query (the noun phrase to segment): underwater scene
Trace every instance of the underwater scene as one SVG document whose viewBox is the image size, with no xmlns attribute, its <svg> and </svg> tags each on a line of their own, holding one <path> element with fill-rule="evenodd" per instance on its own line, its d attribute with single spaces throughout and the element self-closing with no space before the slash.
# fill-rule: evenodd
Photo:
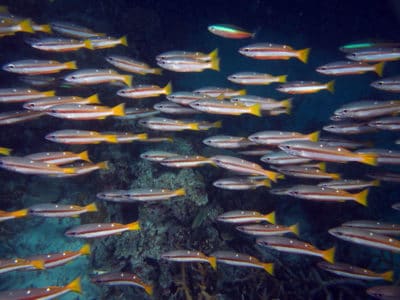
<svg viewBox="0 0 400 300">
<path fill-rule="evenodd" d="M 400 288 L 400 0 L 371 1 L 227 0 L 202 1 L 10 0 L 0 2 L 0 299 L 9 299 L 156 299 L 219 300 L 254 299 L 295 300 L 372 299 L 400 300 Z"/>
</svg>

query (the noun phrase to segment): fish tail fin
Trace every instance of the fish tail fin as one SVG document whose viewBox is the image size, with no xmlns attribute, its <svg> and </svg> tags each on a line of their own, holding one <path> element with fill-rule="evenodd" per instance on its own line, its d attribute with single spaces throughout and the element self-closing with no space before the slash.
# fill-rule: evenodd
<svg viewBox="0 0 400 300">
<path fill-rule="evenodd" d="M 43 260 L 33 260 L 32 259 L 31 264 L 35 269 L 39 269 L 41 270 L 45 269 L 45 264 Z"/>
<path fill-rule="evenodd" d="M 99 97 L 98 99 L 98 94 L 94 94 L 90 96 L 85 99 L 87 100 L 89 104 L 100 104 Z"/>
<path fill-rule="evenodd" d="M 208 260 L 211 266 L 215 271 L 217 267 L 217 264 L 216 266 L 217 261 L 216 257 L 212 256 L 207 258 L 209 259 Z"/>
<path fill-rule="evenodd" d="M 189 128 L 189 129 L 194 130 L 200 130 L 199 125 L 198 123 L 190 123 L 188 124 Z"/>
<path fill-rule="evenodd" d="M 297 222 L 296 224 L 289 226 L 290 231 L 296 235 L 297 236 L 299 236 L 299 226 Z"/>
<path fill-rule="evenodd" d="M 376 186 L 374 187 L 380 186 L 380 180 L 373 180 L 371 183 L 372 186 Z"/>
<path fill-rule="evenodd" d="M 62 168 L 63 173 L 66 174 L 74 174 L 76 173 L 76 169 L 74 168 Z"/>
<path fill-rule="evenodd" d="M 284 175 L 277 172 L 270 171 L 268 170 L 264 170 L 264 172 L 265 176 L 271 180 L 271 181 L 275 182 L 279 179 L 283 179 L 284 177 Z"/>
<path fill-rule="evenodd" d="M 333 264 L 334 262 L 335 251 L 335 247 L 332 247 L 332 248 L 322 251 L 322 258 L 328 262 Z"/>
<path fill-rule="evenodd" d="M 329 92 L 334 93 L 335 89 L 335 80 L 331 80 L 333 81 L 329 81 L 326 85 L 326 88 Z"/>
<path fill-rule="evenodd" d="M 102 161 L 104 162 L 100 162 L 95 165 L 100 169 L 106 170 L 109 169 L 108 162 L 109 161 Z"/>
<path fill-rule="evenodd" d="M 341 179 L 341 175 L 338 173 L 330 173 L 330 175 L 333 180 L 337 180 Z"/>
<path fill-rule="evenodd" d="M 364 206 L 368 206 L 367 199 L 369 191 L 369 189 L 366 189 L 356 194 L 352 194 L 354 195 L 354 200 L 358 203 Z"/>
<path fill-rule="evenodd" d="M 173 83 L 169 82 L 168 83 L 163 89 L 164 94 L 166 95 L 170 95 L 172 92 L 172 84 Z"/>
<path fill-rule="evenodd" d="M 279 75 L 281 76 L 277 76 L 277 79 L 279 83 L 285 83 L 287 80 L 287 75 Z"/>
<path fill-rule="evenodd" d="M 112 112 L 114 116 L 125 116 L 125 103 L 122 103 L 112 108 Z"/>
<path fill-rule="evenodd" d="M 2 147 L 0 147 L 0 154 L 5 155 L 10 155 L 10 154 L 12 150 L 13 149 Z"/>
<path fill-rule="evenodd" d="M 268 274 L 273 275 L 274 275 L 274 264 L 272 263 L 263 263 L 261 264 L 263 268 Z"/>
<path fill-rule="evenodd" d="M 211 67 L 210 67 L 211 69 L 216 71 L 220 71 L 220 59 L 218 57 L 214 57 L 211 61 Z"/>
<path fill-rule="evenodd" d="M 48 90 L 50 91 L 45 91 L 41 93 L 46 97 L 51 97 L 55 95 L 55 90 Z"/>
<path fill-rule="evenodd" d="M 48 24 L 44 24 L 39 26 L 38 27 L 37 31 L 43 32 L 45 33 L 52 34 L 52 30 L 50 25 Z"/>
<path fill-rule="evenodd" d="M 256 116 L 261 117 L 261 105 L 260 103 L 256 103 L 256 104 L 250 106 L 249 109 L 249 113 Z"/>
<path fill-rule="evenodd" d="M 84 48 L 91 49 L 89 50 L 94 50 L 94 48 L 91 41 L 89 40 L 84 40 Z"/>
<path fill-rule="evenodd" d="M 115 135 L 105 135 L 104 137 L 107 142 L 114 143 L 118 143 L 118 137 Z"/>
<path fill-rule="evenodd" d="M 30 19 L 26 19 L 24 20 L 19 23 L 20 29 L 20 31 L 24 32 L 33 33 L 35 32 L 32 27 L 32 25 Z"/>
<path fill-rule="evenodd" d="M 321 162 L 317 164 L 319 169 L 322 171 L 326 171 L 326 163 L 325 162 Z"/>
<path fill-rule="evenodd" d="M 138 140 L 147 140 L 148 138 L 148 134 L 146 133 L 140 133 L 142 134 L 137 134 L 136 137 Z"/>
<path fill-rule="evenodd" d="M 65 67 L 68 69 L 77 69 L 76 61 L 70 61 L 65 63 Z"/>
<path fill-rule="evenodd" d="M 28 209 L 20 209 L 22 210 L 18 210 L 11 213 L 11 215 L 15 217 L 16 218 L 25 217 L 28 213 Z"/>
<path fill-rule="evenodd" d="M 264 179 L 262 182 L 263 186 L 267 187 L 271 187 L 271 180 L 267 179 Z"/>
<path fill-rule="evenodd" d="M 286 109 L 286 113 L 289 114 L 291 113 L 292 107 L 292 99 L 294 98 L 289 98 L 285 100 L 283 100 L 279 103 Z"/>
<path fill-rule="evenodd" d="M 133 77 L 132 75 L 123 75 L 122 81 L 129 87 L 132 85 L 132 81 Z"/>
<path fill-rule="evenodd" d="M 152 74 L 158 75 L 162 75 L 162 69 L 160 68 L 153 68 L 152 70 Z"/>
<path fill-rule="evenodd" d="M 306 49 L 299 50 L 297 51 L 297 55 L 298 59 L 304 63 L 308 63 L 309 53 L 311 49 L 309 48 L 304 48 Z"/>
<path fill-rule="evenodd" d="M 94 201 L 93 203 L 91 203 L 85 206 L 86 211 L 89 212 L 97 212 L 98 210 L 97 206 L 96 205 Z"/>
<path fill-rule="evenodd" d="M 393 271 L 388 271 L 381 274 L 381 275 L 384 280 L 392 282 L 393 281 L 393 277 L 394 273 Z"/>
<path fill-rule="evenodd" d="M 91 162 L 90 158 L 89 160 L 88 151 L 86 150 L 78 154 L 79 158 L 82 160 L 86 161 Z"/>
<path fill-rule="evenodd" d="M 319 139 L 320 131 L 316 131 L 314 132 L 309 134 L 308 136 L 309 140 L 313 142 L 317 142 Z"/>
<path fill-rule="evenodd" d="M 361 160 L 361 162 L 369 165 L 376 166 L 378 164 L 377 159 L 377 155 L 374 153 L 360 153 L 358 154 Z"/>
<path fill-rule="evenodd" d="M 264 215 L 265 220 L 272 224 L 275 224 L 276 220 L 276 215 L 275 211 L 272 211 L 271 213 Z"/>
<path fill-rule="evenodd" d="M 374 65 L 374 72 L 381 77 L 382 77 L 383 73 L 384 65 L 385 67 L 385 62 L 381 62 Z"/>
<path fill-rule="evenodd" d="M 173 142 L 173 138 L 171 137 L 167 137 L 166 140 L 168 142 Z"/>
<path fill-rule="evenodd" d="M 174 192 L 176 196 L 182 196 L 186 195 L 186 192 L 184 188 L 181 188 L 174 191 Z"/>
<path fill-rule="evenodd" d="M 136 231 L 134 230 L 138 230 L 142 229 L 140 227 L 139 221 L 137 221 L 127 224 L 126 225 L 127 229 L 129 230 Z"/>
<path fill-rule="evenodd" d="M 67 290 L 70 290 L 75 292 L 80 293 L 82 292 L 81 287 L 81 279 L 82 278 L 78 277 L 77 278 L 70 282 L 66 287 Z"/>
<path fill-rule="evenodd" d="M 246 89 L 242 89 L 238 91 L 238 93 L 240 96 L 245 95 L 247 94 L 247 90 Z"/>
<path fill-rule="evenodd" d="M 217 47 L 216 49 L 215 49 L 208 54 L 209 57 L 211 61 L 212 61 L 217 58 L 218 58 L 218 53 L 219 51 Z"/>
<path fill-rule="evenodd" d="M 222 126 L 222 121 L 217 121 L 213 123 L 212 122 L 212 127 L 217 128 L 221 128 Z"/>
<path fill-rule="evenodd" d="M 151 296 L 152 294 L 153 296 L 153 287 L 151 285 L 145 284 L 144 283 L 143 287 L 146 293 Z"/>
<path fill-rule="evenodd" d="M 119 40 L 120 44 L 127 47 L 128 45 L 127 38 L 126 34 L 125 36 L 122 36 Z"/>
<path fill-rule="evenodd" d="M 84 244 L 80 250 L 79 251 L 80 254 L 85 255 L 90 255 L 91 251 L 91 249 L 90 244 Z"/>
</svg>

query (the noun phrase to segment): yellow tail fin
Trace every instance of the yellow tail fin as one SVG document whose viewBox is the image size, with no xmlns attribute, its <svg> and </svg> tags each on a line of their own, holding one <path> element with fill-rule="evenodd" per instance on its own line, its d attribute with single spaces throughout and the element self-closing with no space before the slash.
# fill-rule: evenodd
<svg viewBox="0 0 400 300">
<path fill-rule="evenodd" d="M 166 95 L 170 95 L 172 92 L 172 84 L 173 83 L 169 82 L 168 83 L 163 89 L 163 93 Z"/>
<path fill-rule="evenodd" d="M 281 83 L 285 83 L 287 80 L 287 75 L 279 75 L 281 76 L 277 76 L 277 82 Z"/>
<path fill-rule="evenodd" d="M 353 194 L 354 198 L 355 201 L 360 204 L 364 206 L 367 206 L 367 199 L 369 191 L 370 190 L 366 189 L 356 194 Z"/>
<path fill-rule="evenodd" d="M 20 29 L 19 31 L 23 32 L 34 33 L 34 31 L 32 27 L 31 22 L 29 19 L 28 19 L 21 21 L 19 24 Z"/>
<path fill-rule="evenodd" d="M 378 164 L 377 157 L 378 156 L 374 153 L 359 153 L 358 156 L 359 156 L 361 160 L 360 162 L 370 165 L 375 166 Z"/>
<path fill-rule="evenodd" d="M 109 168 L 108 161 L 105 161 L 97 163 L 96 162 L 96 166 L 100 169 L 104 170 L 108 170 Z"/>
<path fill-rule="evenodd" d="M 104 137 L 106 142 L 114 143 L 118 143 L 118 139 L 117 135 L 104 135 Z"/>
<path fill-rule="evenodd" d="M 217 121 L 213 123 L 212 122 L 212 127 L 215 128 L 221 128 L 222 126 L 222 121 Z"/>
<path fill-rule="evenodd" d="M 271 181 L 268 179 L 264 179 L 266 180 L 262 180 L 262 184 L 266 187 L 271 187 Z"/>
<path fill-rule="evenodd" d="M 55 90 L 48 90 L 50 91 L 46 91 L 42 92 L 42 93 L 44 97 L 51 97 L 55 95 Z"/>
<path fill-rule="evenodd" d="M 80 250 L 79 251 L 80 254 L 83 255 L 90 255 L 91 251 L 90 244 L 84 244 Z"/>
<path fill-rule="evenodd" d="M 250 106 L 249 109 L 249 113 L 256 116 L 261 117 L 261 105 L 260 103 L 256 103 L 256 104 Z"/>
<path fill-rule="evenodd" d="M 50 25 L 46 24 L 42 24 L 44 25 L 34 25 L 33 28 L 35 31 L 45 32 L 44 33 L 52 34 L 52 30 Z"/>
<path fill-rule="evenodd" d="M 16 218 L 25 217 L 28 213 L 28 209 L 21 209 L 23 210 L 19 210 L 11 212 L 11 215 L 15 217 Z"/>
<path fill-rule="evenodd" d="M 217 58 L 218 58 L 218 48 L 215 49 L 208 54 L 208 56 L 212 62 L 214 60 Z"/>
<path fill-rule="evenodd" d="M 247 94 L 247 90 L 246 89 L 242 89 L 237 91 L 238 93 L 238 95 L 243 96 L 241 95 L 246 95 Z"/>
<path fill-rule="evenodd" d="M 132 84 L 133 75 L 132 77 L 132 75 L 123 75 L 122 80 L 129 88 Z"/>
<path fill-rule="evenodd" d="M 162 75 L 162 69 L 160 68 L 153 68 L 151 71 L 152 74 L 157 75 Z"/>
<path fill-rule="evenodd" d="M 326 163 L 325 162 L 321 162 L 317 164 L 317 168 L 322 171 L 326 171 Z"/>
<path fill-rule="evenodd" d="M 174 193 L 176 196 L 182 196 L 186 195 L 186 192 L 184 188 L 182 188 L 175 190 Z"/>
<path fill-rule="evenodd" d="M 151 296 L 152 294 L 153 296 L 153 287 L 150 285 L 144 284 L 143 287 L 146 293 Z"/>
<path fill-rule="evenodd" d="M 112 112 L 114 116 L 125 116 L 125 103 L 122 103 L 112 108 Z"/>
<path fill-rule="evenodd" d="M 127 37 L 128 36 L 124 36 L 119 39 L 120 44 L 124 46 L 128 46 Z"/>
<path fill-rule="evenodd" d="M 216 257 L 211 256 L 213 257 L 208 257 L 208 260 L 211 266 L 215 271 L 217 267 L 216 263 L 217 263 Z"/>
<path fill-rule="evenodd" d="M 380 186 L 380 180 L 374 180 L 371 182 L 371 186 Z"/>
<path fill-rule="evenodd" d="M 335 247 L 332 247 L 332 248 L 322 251 L 322 258 L 330 263 L 332 263 L 333 265 L 334 261 L 335 251 Z"/>
<path fill-rule="evenodd" d="M 261 264 L 263 268 L 268 274 L 273 275 L 274 275 L 274 264 L 272 263 L 263 263 Z"/>
<path fill-rule="evenodd" d="M 80 277 L 78 277 L 71 282 L 65 287 L 68 291 L 69 290 L 79 293 L 81 293 L 81 288 Z"/>
<path fill-rule="evenodd" d="M 147 140 L 148 138 L 148 134 L 146 133 L 140 133 L 142 134 L 137 134 L 136 137 L 138 140 Z"/>
<path fill-rule="evenodd" d="M 288 99 L 280 101 L 280 105 L 285 108 L 286 108 L 286 113 L 289 114 L 291 113 L 292 107 L 292 99 L 294 98 L 288 98 Z"/>
<path fill-rule="evenodd" d="M 334 93 L 335 89 L 334 84 L 335 86 L 335 82 L 333 79 L 331 82 L 330 80 L 327 84 L 326 82 L 326 88 L 329 92 Z"/>
<path fill-rule="evenodd" d="M 82 160 L 86 161 L 91 162 L 91 161 L 88 156 L 88 151 L 86 150 L 78 154 L 79 158 Z"/>
<path fill-rule="evenodd" d="M 13 149 L 2 147 L 0 147 L 0 154 L 5 155 L 10 155 L 10 154 L 12 150 Z"/>
<path fill-rule="evenodd" d="M 93 201 L 93 203 L 91 203 L 85 206 L 86 211 L 89 212 L 97 212 L 98 210 L 96 205 Z"/>
<path fill-rule="evenodd" d="M 91 49 L 89 50 L 94 50 L 94 48 L 90 40 L 84 40 L 84 48 Z"/>
<path fill-rule="evenodd" d="M 189 123 L 188 125 L 189 129 L 194 130 L 200 130 L 199 125 L 198 123 Z"/>
<path fill-rule="evenodd" d="M 67 69 L 77 69 L 76 61 L 71 61 L 67 62 L 64 64 Z"/>
<path fill-rule="evenodd" d="M 381 77 L 382 77 L 383 73 L 384 65 L 385 67 L 385 62 L 381 62 L 379 63 L 378 63 L 374 65 L 374 69 L 375 73 Z"/>
<path fill-rule="evenodd" d="M 63 173 L 68 174 L 74 174 L 76 173 L 76 169 L 74 168 L 62 168 Z"/>
<path fill-rule="evenodd" d="M 392 271 L 388 271 L 381 274 L 381 275 L 384 280 L 392 282 L 393 280 L 393 276 L 394 272 Z"/>
<path fill-rule="evenodd" d="M 45 265 L 43 260 L 33 260 L 30 262 L 31 264 L 34 268 L 42 270 L 45 269 Z"/>
<path fill-rule="evenodd" d="M 94 94 L 86 98 L 87 102 L 88 100 L 88 104 L 100 104 L 99 97 L 98 99 L 98 94 Z"/>
<path fill-rule="evenodd" d="M 309 140 L 313 142 L 317 142 L 319 139 L 320 131 L 316 131 L 314 132 L 309 134 L 308 136 Z"/>
<path fill-rule="evenodd" d="M 285 176 L 279 173 L 267 170 L 264 170 L 263 172 L 265 176 L 271 180 L 271 181 L 276 182 L 278 178 L 279 179 L 283 179 L 284 177 Z"/>
<path fill-rule="evenodd" d="M 306 48 L 306 49 L 299 50 L 297 51 L 297 55 L 298 59 L 304 63 L 307 63 L 308 61 L 309 53 L 311 49 L 310 48 Z"/>
<path fill-rule="evenodd" d="M 299 236 L 299 226 L 297 222 L 296 224 L 289 226 L 290 231 L 296 235 L 297 236 Z"/>
<path fill-rule="evenodd" d="M 216 71 L 220 71 L 220 59 L 218 57 L 214 57 L 216 58 L 212 59 L 211 63 L 211 67 L 210 67 L 211 69 Z"/>
<path fill-rule="evenodd" d="M 138 230 L 142 229 L 140 227 L 139 221 L 137 221 L 127 224 L 126 225 L 127 229 L 129 230 L 136 231 L 134 230 Z"/>
<path fill-rule="evenodd" d="M 329 173 L 330 177 L 334 180 L 338 180 L 341 179 L 341 175 L 338 173 Z"/>
<path fill-rule="evenodd" d="M 272 224 L 275 224 L 276 220 L 276 215 L 274 210 L 273 212 L 272 212 L 268 214 L 264 215 L 265 220 Z"/>
</svg>

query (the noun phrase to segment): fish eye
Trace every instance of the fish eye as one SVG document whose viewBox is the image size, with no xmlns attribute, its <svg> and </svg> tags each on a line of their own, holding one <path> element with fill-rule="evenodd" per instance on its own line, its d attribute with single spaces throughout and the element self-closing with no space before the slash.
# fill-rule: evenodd
<svg viewBox="0 0 400 300">
<path fill-rule="evenodd" d="M 71 79 L 75 80 L 77 77 L 73 75 L 74 76 L 70 76 Z"/>
<path fill-rule="evenodd" d="M 379 80 L 378 85 L 383 85 L 384 84 L 381 80 L 380 82 Z"/>
<path fill-rule="evenodd" d="M 15 65 L 13 64 L 9 64 L 7 67 L 11 69 L 15 68 Z"/>
<path fill-rule="evenodd" d="M 198 103 L 194 103 L 195 106 L 200 106 L 200 104 Z"/>
<path fill-rule="evenodd" d="M 341 112 L 346 113 L 349 111 L 346 109 L 345 109 Z"/>
<path fill-rule="evenodd" d="M 243 51 L 248 52 L 250 50 L 248 48 L 244 48 Z"/>
<path fill-rule="evenodd" d="M 254 136 L 253 139 L 258 140 L 260 138 L 258 136 Z"/>
</svg>

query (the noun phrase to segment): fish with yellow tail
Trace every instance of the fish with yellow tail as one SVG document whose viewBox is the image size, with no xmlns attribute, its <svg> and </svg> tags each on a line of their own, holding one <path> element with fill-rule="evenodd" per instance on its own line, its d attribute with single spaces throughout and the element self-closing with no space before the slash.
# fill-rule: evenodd
<svg viewBox="0 0 400 300">
<path fill-rule="evenodd" d="M 36 161 L 46 162 L 47 163 L 59 165 L 66 164 L 74 162 L 78 160 L 81 160 L 90 162 L 90 160 L 88 156 L 88 152 L 86 149 L 85 151 L 78 153 L 70 152 L 66 151 L 62 152 L 44 152 L 36 153 L 25 156 L 25 158 Z"/>
<path fill-rule="evenodd" d="M 127 47 L 128 46 L 127 37 L 125 36 L 119 37 L 121 38 L 116 38 L 108 36 L 93 36 L 88 38 L 92 47 L 94 50 L 112 48 L 117 46 L 120 45 Z"/>
<path fill-rule="evenodd" d="M 204 112 L 211 114 L 232 115 L 251 114 L 260 117 L 261 115 L 261 110 L 260 112 L 261 104 L 255 104 L 251 106 L 247 106 L 240 103 L 233 103 L 228 101 L 224 101 L 218 100 L 214 98 L 210 98 L 208 99 L 204 99 L 195 101 L 190 103 L 189 106 L 196 110 Z"/>
<path fill-rule="evenodd" d="M 126 231 L 135 231 L 140 230 L 140 226 L 139 221 L 136 221 L 128 224 L 112 223 L 95 223 L 80 225 L 72 228 L 66 231 L 65 235 L 69 237 L 80 238 L 97 238 L 104 237 L 117 234 L 120 234 Z"/>
<path fill-rule="evenodd" d="M 43 112 L 38 112 L 22 110 L 17 110 L 19 111 L 9 111 L 4 113 L 0 113 L 0 125 L 8 125 L 12 124 L 21 123 L 33 120 L 45 115 L 45 113 Z"/>
<path fill-rule="evenodd" d="M 81 130 L 67 129 L 65 130 L 61 130 L 55 131 L 46 135 L 45 138 L 50 141 L 67 144 L 97 144 L 103 142 L 114 143 L 118 142 L 116 134 L 109 134 L 100 132 Z"/>
<path fill-rule="evenodd" d="M 109 286 L 134 286 L 139 287 L 145 290 L 148 295 L 153 295 L 153 289 L 152 285 L 144 283 L 137 275 L 131 273 L 123 272 L 107 272 L 107 273 L 95 275 L 90 278 L 91 282 L 97 284 Z"/>
<path fill-rule="evenodd" d="M 96 194 L 97 198 L 109 201 L 118 202 L 125 202 L 129 203 L 134 202 L 138 202 L 161 201 L 168 200 L 174 197 L 185 196 L 186 192 L 184 188 L 180 188 L 175 190 L 166 189 L 142 188 L 137 189 L 127 190 L 119 190 L 107 191 Z"/>
<path fill-rule="evenodd" d="M 178 50 L 165 52 L 160 54 L 156 56 L 156 60 L 158 61 L 163 60 L 167 60 L 169 59 L 178 57 L 179 58 L 189 58 L 194 59 L 199 61 L 208 62 L 213 60 L 218 57 L 218 50 L 217 48 L 208 53 L 204 53 L 196 51 L 184 51 Z"/>
<path fill-rule="evenodd" d="M 227 149 L 232 149 L 245 148 L 249 146 L 255 145 L 255 143 L 249 140 L 245 137 L 238 136 L 218 135 L 214 136 L 212 136 L 205 139 L 202 142 L 207 145 L 213 147 Z"/>
<path fill-rule="evenodd" d="M 340 179 L 340 174 L 338 173 L 330 173 L 326 172 L 324 168 L 315 167 L 306 165 L 290 165 L 286 166 L 281 166 L 275 169 L 279 172 L 283 174 L 286 176 L 290 176 L 299 178 L 320 179 Z M 324 163 L 320 163 L 324 165 L 325 167 Z"/>
<path fill-rule="evenodd" d="M 383 222 L 379 221 L 371 220 L 352 220 L 354 221 L 349 221 L 342 224 L 340 225 L 343 227 L 348 227 L 362 229 L 371 231 L 377 233 L 388 235 L 393 235 L 397 236 L 400 235 L 400 224 L 396 223 Z"/>
<path fill-rule="evenodd" d="M 198 57 L 193 57 L 193 53 L 189 53 L 189 55 L 177 56 L 170 56 L 166 58 L 159 59 L 157 58 L 157 64 L 162 68 L 170 71 L 179 72 L 201 72 L 207 69 L 218 71 L 220 70 L 220 60 L 216 52 L 214 55 L 213 51 L 207 58 L 207 56 L 201 59 L 197 58 Z M 210 60 L 207 59 L 210 58 Z"/>
<path fill-rule="evenodd" d="M 280 251 L 290 253 L 307 255 L 316 256 L 321 258 L 328 262 L 334 263 L 335 247 L 325 250 L 321 250 L 310 244 L 306 242 L 296 239 L 284 237 L 276 236 L 268 236 L 266 237 L 261 237 L 256 240 L 256 243 L 261 246 L 266 247 Z"/>
<path fill-rule="evenodd" d="M 371 187 L 376 187 L 380 185 L 380 181 L 378 180 L 374 180 L 366 181 L 368 180 L 348 179 L 343 179 L 341 180 L 334 180 L 326 182 L 319 183 L 318 186 L 342 190 L 357 190 L 366 188 Z"/>
<path fill-rule="evenodd" d="M 201 252 L 193 250 L 175 250 L 167 252 L 161 254 L 161 258 L 169 261 L 180 262 L 202 262 L 209 263 L 214 270 L 216 269 L 216 257 L 211 256 L 207 256 Z"/>
<path fill-rule="evenodd" d="M 217 155 L 209 158 L 214 161 L 217 166 L 239 173 L 253 175 L 259 175 L 264 176 L 271 180 L 275 182 L 279 179 L 285 178 L 283 177 L 285 176 L 277 172 L 272 171 L 263 169 L 260 165 L 237 157 L 221 155 Z"/>
<path fill-rule="evenodd" d="M 25 217 L 26 216 L 28 215 L 28 209 L 20 209 L 22 210 L 10 211 L 6 211 L 0 210 L 0 222 L 12 219 Z"/>
<path fill-rule="evenodd" d="M 83 48 L 90 49 L 92 50 L 93 48 L 89 40 L 79 40 L 64 38 L 56 38 L 50 37 L 52 38 L 31 39 L 27 41 L 33 48 L 44 51 L 51 52 L 67 52 L 76 51 Z"/>
<path fill-rule="evenodd" d="M 51 299 L 59 297 L 67 293 L 72 292 L 81 293 L 80 276 L 64 286 L 50 286 L 39 288 L 31 288 L 27 289 L 11 290 L 0 292 L 0 300 L 19 300 L 24 299 L 24 300 L 47 299 Z"/>
<path fill-rule="evenodd" d="M 316 131 L 309 134 L 304 134 L 296 132 L 286 131 L 263 131 L 261 132 L 257 132 L 253 134 L 248 137 L 249 140 L 259 144 L 274 146 L 278 145 L 285 142 L 292 141 L 311 141 L 315 142 L 318 141 L 320 132 Z"/>
<path fill-rule="evenodd" d="M 239 84 L 248 85 L 268 85 L 272 83 L 282 83 L 286 82 L 287 75 L 282 75 L 274 76 L 266 73 L 252 72 L 238 72 L 240 73 L 235 73 L 229 76 L 228 77 L 227 79 L 232 82 Z"/>
<path fill-rule="evenodd" d="M 32 260 L 17 258 L 14 258 L 10 259 L 0 259 L 0 274 L 3 273 L 19 270 L 23 270 L 28 269 L 31 267 L 35 269 L 41 269 L 39 270 L 45 269 L 44 262 L 43 260 Z"/>
<path fill-rule="evenodd" d="M 11 35 L 13 35 L 18 32 L 21 32 L 34 33 L 34 29 L 32 28 L 32 24 L 30 20 L 28 19 L 21 20 L 16 22 L 12 19 L 3 19 L 3 21 L 0 25 L 0 37 Z"/>
<path fill-rule="evenodd" d="M 276 44 L 268 43 L 256 43 L 258 44 L 253 44 L 243 47 L 239 49 L 239 53 L 243 55 L 254 59 L 263 60 L 288 60 L 291 58 L 296 58 L 304 63 L 308 62 L 309 53 L 311 48 L 300 49 L 302 50 L 296 50 L 291 47 L 287 45 Z"/>
<path fill-rule="evenodd" d="M 297 236 L 299 236 L 299 230 L 298 225 L 297 223 L 290 226 L 279 225 L 275 224 L 256 224 L 240 225 L 236 227 L 237 230 L 250 235 L 257 236 L 261 236 L 282 235 L 288 233 L 292 233 L 296 235 Z"/>
<path fill-rule="evenodd" d="M 64 62 L 60 62 L 52 60 L 36 60 L 30 59 L 32 60 L 23 60 L 15 61 L 5 64 L 2 68 L 3 70 L 14 73 L 28 75 L 33 75 L 52 74 L 60 72 L 64 70 L 77 69 L 76 62 L 74 61 Z"/>
<path fill-rule="evenodd" d="M 231 190 L 248 190 L 255 189 L 259 187 L 271 187 L 271 183 L 269 179 L 255 177 L 249 176 L 241 176 L 243 177 L 238 177 L 226 178 L 220 179 L 213 182 L 213 186 L 224 189 Z"/>
<path fill-rule="evenodd" d="M 229 211 L 218 216 L 217 220 L 221 222 L 236 224 L 242 224 L 260 222 L 268 222 L 272 224 L 275 224 L 275 211 L 265 214 L 259 213 L 261 212 L 253 211 L 236 210 L 234 211 Z"/>
<path fill-rule="evenodd" d="M 363 74 L 367 72 L 375 72 L 377 75 L 382 76 L 383 70 L 385 63 L 381 62 L 373 65 L 368 64 L 364 62 L 344 61 L 338 61 L 336 62 L 330 63 L 319 67 L 315 70 L 318 72 L 327 75 L 332 75 L 337 76 L 346 75 Z"/>
<path fill-rule="evenodd" d="M 206 157 L 197 155 L 190 156 L 186 155 L 177 155 L 172 157 L 168 157 L 159 162 L 161 163 L 160 164 L 168 167 L 181 168 L 191 168 L 198 167 L 206 165 L 215 165 L 213 161 L 210 159 Z"/>
<path fill-rule="evenodd" d="M 63 78 L 66 83 L 77 85 L 92 85 L 108 83 L 119 82 L 123 83 L 127 86 L 131 86 L 132 82 L 132 75 L 124 75 L 117 72 L 111 69 L 82 69 L 84 70 L 79 70 L 72 73 Z"/>
<path fill-rule="evenodd" d="M 138 99 L 146 98 L 157 97 L 161 95 L 167 95 L 171 94 L 172 90 L 172 85 L 170 81 L 168 84 L 163 87 L 162 87 L 155 85 L 141 85 L 133 86 L 129 88 L 121 89 L 117 91 L 117 95 L 127 98 Z"/>
<path fill-rule="evenodd" d="M 177 120 L 168 118 L 154 117 L 149 117 L 151 118 L 146 118 L 140 119 L 138 123 L 142 126 L 153 130 L 166 131 L 176 131 L 189 130 L 193 130 L 197 131 L 200 130 L 200 124 L 197 122 L 191 120 L 187 121 L 183 120 Z"/>
<path fill-rule="evenodd" d="M 247 91 L 244 89 L 235 90 L 235 89 L 223 87 L 213 86 L 207 86 L 205 87 L 199 88 L 193 91 L 194 94 L 205 95 L 209 97 L 207 98 L 216 98 L 216 100 L 230 99 L 230 98 L 238 96 L 242 96 L 246 95 Z M 201 100 L 203 99 L 199 99 L 197 100 Z"/>
<path fill-rule="evenodd" d="M 24 102 L 38 99 L 46 97 L 50 97 L 54 96 L 55 92 L 54 90 L 46 91 L 41 91 L 35 90 L 28 88 L 2 88 L 4 89 L 0 89 L 0 103 L 13 103 Z"/>
<path fill-rule="evenodd" d="M 51 107 L 57 105 L 61 105 L 73 103 L 78 104 L 99 104 L 100 102 L 97 94 L 94 94 L 86 98 L 75 96 L 61 96 L 47 97 L 24 103 L 23 108 L 33 111 L 43 111 L 47 110 Z"/>
<path fill-rule="evenodd" d="M 89 28 L 83 27 L 83 26 L 72 23 L 67 22 L 55 21 L 56 22 L 51 22 L 50 25 L 53 31 L 60 34 L 64 36 L 66 36 L 79 39 L 86 39 L 90 37 L 99 36 L 103 36 L 106 34 L 102 33 L 98 33 Z"/>
<path fill-rule="evenodd" d="M 110 116 L 125 116 L 125 105 L 126 104 L 122 103 L 113 107 L 102 106 L 98 105 L 92 105 L 72 103 L 68 104 L 54 105 L 43 111 L 47 114 L 51 116 L 64 119 L 77 120 L 102 120 Z"/>
<path fill-rule="evenodd" d="M 334 93 L 334 88 L 335 80 L 334 82 L 333 80 L 326 83 L 322 83 L 314 81 L 296 81 L 284 83 L 280 85 L 277 89 L 279 91 L 283 93 L 292 94 L 309 94 L 316 93 L 322 90 L 327 90 L 332 93 Z"/>
<path fill-rule="evenodd" d="M 71 205 L 66 204 L 46 203 L 36 204 L 32 206 L 28 209 L 30 215 L 46 217 L 54 217 L 58 218 L 63 217 L 77 217 L 81 214 L 89 212 L 97 212 L 97 207 L 95 203 L 92 203 L 85 206 Z"/>
<path fill-rule="evenodd" d="M 274 263 L 262 262 L 255 257 L 246 254 L 229 251 L 216 251 L 210 255 L 217 258 L 217 263 L 222 263 L 235 266 L 244 267 L 249 267 L 260 268 L 266 271 L 269 275 L 274 275 Z"/>
<path fill-rule="evenodd" d="M 106 57 L 106 61 L 113 65 L 114 66 L 124 71 L 137 74 L 143 75 L 152 74 L 157 75 L 161 75 L 162 71 L 162 69 L 158 68 L 152 68 L 147 64 L 129 57 L 116 55 L 110 55 Z"/>
<path fill-rule="evenodd" d="M 41 175 L 49 175 L 68 174 L 72 174 L 77 171 L 73 168 L 60 167 L 56 165 L 43 162 L 34 161 L 23 157 L 10 156 L 0 158 L 0 168 L 15 172 L 24 174 Z"/>
</svg>

